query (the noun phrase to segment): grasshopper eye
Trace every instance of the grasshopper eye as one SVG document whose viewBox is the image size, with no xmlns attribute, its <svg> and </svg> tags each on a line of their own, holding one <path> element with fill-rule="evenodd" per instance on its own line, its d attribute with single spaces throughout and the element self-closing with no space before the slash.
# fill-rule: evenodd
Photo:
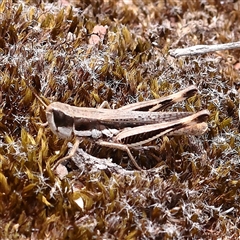
<svg viewBox="0 0 240 240">
<path fill-rule="evenodd" d="M 53 115 L 55 124 L 57 128 L 60 127 L 72 127 L 73 125 L 74 119 L 70 116 L 67 115 L 62 112 L 63 111 L 53 109 Z"/>
</svg>

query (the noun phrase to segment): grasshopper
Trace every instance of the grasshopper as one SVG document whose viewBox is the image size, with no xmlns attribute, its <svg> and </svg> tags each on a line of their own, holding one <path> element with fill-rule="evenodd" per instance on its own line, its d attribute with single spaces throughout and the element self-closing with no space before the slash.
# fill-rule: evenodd
<svg viewBox="0 0 240 240">
<path fill-rule="evenodd" d="M 140 148 L 144 145 L 164 135 L 200 135 L 204 133 L 208 127 L 206 122 L 209 116 L 209 110 L 203 110 L 196 113 L 188 112 L 158 112 L 173 104 L 193 96 L 197 93 L 197 87 L 193 85 L 169 96 L 157 99 L 134 103 L 115 109 L 77 107 L 59 102 L 54 102 L 46 107 L 46 114 L 47 122 L 52 132 L 61 138 L 66 139 L 70 139 L 75 136 L 76 140 L 69 154 L 56 162 L 52 169 L 54 169 L 62 162 L 74 156 L 82 138 L 92 138 L 101 146 L 118 149 L 126 152 L 134 165 L 138 170 L 142 170 L 131 153 L 130 149 L 134 149 Z M 38 95 L 35 96 L 40 100 Z"/>
</svg>

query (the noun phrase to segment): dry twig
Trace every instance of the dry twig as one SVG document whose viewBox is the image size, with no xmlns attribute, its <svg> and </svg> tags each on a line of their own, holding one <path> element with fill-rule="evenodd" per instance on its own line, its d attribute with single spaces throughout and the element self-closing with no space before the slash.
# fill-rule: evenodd
<svg viewBox="0 0 240 240">
<path fill-rule="evenodd" d="M 211 52 L 234 49 L 239 48 L 240 48 L 240 41 L 238 42 L 228 43 L 224 44 L 208 45 L 200 45 L 192 46 L 187 48 L 177 49 L 171 49 L 169 50 L 169 54 L 173 57 L 178 57 L 190 55 L 196 55 L 203 54 Z"/>
</svg>

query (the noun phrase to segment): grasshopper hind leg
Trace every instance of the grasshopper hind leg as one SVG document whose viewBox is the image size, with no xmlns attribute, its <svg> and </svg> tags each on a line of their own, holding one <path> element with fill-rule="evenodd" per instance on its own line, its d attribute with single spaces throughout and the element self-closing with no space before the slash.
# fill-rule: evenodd
<svg viewBox="0 0 240 240">
<path fill-rule="evenodd" d="M 137 169 L 141 171 L 145 170 L 141 168 L 136 161 L 131 152 L 128 146 L 123 144 L 117 143 L 108 142 L 99 140 L 97 143 L 101 146 L 112 148 L 118 149 L 122 151 L 125 151 L 127 153 L 133 164 L 136 168 Z"/>
</svg>

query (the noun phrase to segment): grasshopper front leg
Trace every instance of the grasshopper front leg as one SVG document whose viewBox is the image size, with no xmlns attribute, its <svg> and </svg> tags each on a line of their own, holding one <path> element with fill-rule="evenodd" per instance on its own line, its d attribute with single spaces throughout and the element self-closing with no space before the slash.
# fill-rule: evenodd
<svg viewBox="0 0 240 240">
<path fill-rule="evenodd" d="M 59 164 L 60 164 L 66 160 L 67 160 L 73 157 L 75 154 L 78 148 L 80 143 L 81 143 L 81 140 L 78 138 L 77 137 L 72 148 L 71 149 L 70 153 L 66 156 L 60 159 L 56 162 L 52 168 L 52 170 L 55 170 Z"/>
</svg>

